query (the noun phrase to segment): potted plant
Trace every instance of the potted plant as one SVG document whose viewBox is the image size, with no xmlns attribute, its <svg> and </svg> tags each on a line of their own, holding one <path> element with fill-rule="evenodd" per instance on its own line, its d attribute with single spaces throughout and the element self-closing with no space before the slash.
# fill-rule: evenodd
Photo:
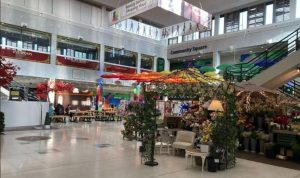
<svg viewBox="0 0 300 178">
<path fill-rule="evenodd" d="M 243 133 L 241 134 L 243 138 L 244 146 L 244 151 L 248 152 L 250 148 L 249 146 L 250 146 L 249 142 L 250 143 L 251 132 L 249 131 L 243 131 L 245 132 L 241 132 Z"/>
<path fill-rule="evenodd" d="M 212 137 L 212 122 L 209 120 L 207 120 L 203 122 L 201 126 L 200 139 L 201 144 L 200 146 L 201 152 L 209 152 L 209 148 L 210 148 L 209 144 L 212 140 L 211 135 Z"/>
<path fill-rule="evenodd" d="M 263 156 L 264 152 L 264 146 L 265 142 L 269 140 L 270 137 L 269 134 L 266 134 L 262 131 L 258 131 L 257 133 L 259 141 L 259 154 L 262 154 Z"/>
<path fill-rule="evenodd" d="M 292 142 L 291 145 L 292 151 L 293 149 L 294 156 L 294 160 L 298 163 L 300 163 L 300 140 L 299 138 L 295 138 Z"/>
<path fill-rule="evenodd" d="M 254 153 L 256 152 L 257 144 L 257 137 L 258 139 L 257 131 L 252 131 L 251 136 L 251 152 Z"/>
</svg>

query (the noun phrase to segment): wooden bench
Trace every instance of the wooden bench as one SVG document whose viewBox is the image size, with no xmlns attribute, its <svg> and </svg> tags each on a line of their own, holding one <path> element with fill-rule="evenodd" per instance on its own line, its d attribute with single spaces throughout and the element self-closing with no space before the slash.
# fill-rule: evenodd
<svg viewBox="0 0 300 178">
<path fill-rule="evenodd" d="M 51 121 L 57 122 L 61 122 L 66 123 L 67 120 L 69 116 L 63 115 L 55 115 L 50 117 L 51 119 Z"/>
</svg>

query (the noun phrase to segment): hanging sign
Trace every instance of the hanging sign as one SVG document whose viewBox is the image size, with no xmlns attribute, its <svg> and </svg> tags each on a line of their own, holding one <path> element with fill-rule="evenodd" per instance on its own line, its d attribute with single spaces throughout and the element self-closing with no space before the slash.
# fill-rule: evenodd
<svg viewBox="0 0 300 178">
<path fill-rule="evenodd" d="M 135 16 L 139 14 L 147 11 L 155 7 L 157 7 L 157 0 L 135 0 L 133 1 L 128 3 L 110 12 L 109 13 L 110 24 L 112 25 L 129 18 Z"/>
</svg>

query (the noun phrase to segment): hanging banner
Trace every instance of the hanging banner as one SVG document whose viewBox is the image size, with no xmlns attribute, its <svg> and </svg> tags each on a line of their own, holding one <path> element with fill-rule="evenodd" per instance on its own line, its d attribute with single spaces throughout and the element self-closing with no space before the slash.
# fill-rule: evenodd
<svg viewBox="0 0 300 178">
<path fill-rule="evenodd" d="M 192 34 L 196 32 L 201 32 L 206 31 L 211 29 L 211 15 L 206 18 L 206 21 L 204 21 L 200 23 L 195 23 L 192 21 L 188 21 L 177 24 L 167 27 L 161 29 L 161 39 L 164 39 L 171 38 L 179 36 Z"/>
<path fill-rule="evenodd" d="M 147 11 L 153 8 L 157 7 L 157 0 L 135 0 L 133 1 L 128 3 L 110 12 L 109 13 L 110 25 L 112 25 L 129 18 L 135 16 L 139 14 Z"/>
</svg>

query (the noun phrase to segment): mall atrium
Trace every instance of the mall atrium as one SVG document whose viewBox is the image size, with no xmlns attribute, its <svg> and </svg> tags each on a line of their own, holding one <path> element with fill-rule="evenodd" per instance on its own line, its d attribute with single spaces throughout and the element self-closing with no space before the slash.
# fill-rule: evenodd
<svg viewBox="0 0 300 178">
<path fill-rule="evenodd" d="M 253 178 L 300 178 L 300 53 L 300 0 L 0 0 L 0 178 L 7 178 L 166 178 Z"/>
</svg>

